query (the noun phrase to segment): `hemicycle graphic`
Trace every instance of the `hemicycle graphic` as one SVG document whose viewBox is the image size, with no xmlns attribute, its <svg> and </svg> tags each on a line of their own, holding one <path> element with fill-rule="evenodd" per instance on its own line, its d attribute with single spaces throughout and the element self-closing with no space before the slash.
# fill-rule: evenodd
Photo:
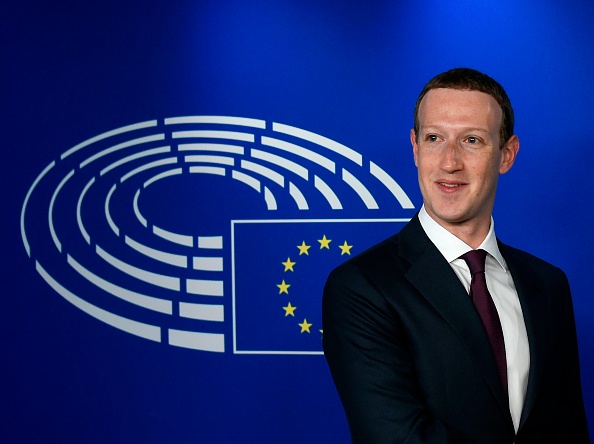
<svg viewBox="0 0 594 444">
<path fill-rule="evenodd" d="M 231 180 L 262 201 L 262 219 L 274 219 L 286 209 L 299 212 L 305 218 L 317 217 L 318 209 L 338 211 L 357 204 L 367 210 L 376 210 L 384 204 L 412 210 L 414 205 L 396 181 L 380 167 L 349 147 L 312 132 L 284 124 L 256 119 L 226 116 L 186 116 L 147 121 L 115 129 L 95 136 L 65 151 L 39 174 L 26 194 L 21 213 L 21 233 L 24 246 L 38 273 L 60 295 L 82 311 L 111 326 L 145 339 L 191 349 L 224 353 L 229 321 L 232 269 L 242 265 L 232 263 L 230 221 L 206 232 L 177 230 L 175 222 L 167 223 L 167 214 L 155 221 L 154 214 L 143 206 L 143 197 L 154 188 L 173 180 L 178 184 L 195 177 Z M 213 207 L 202 210 L 210 213 L 218 211 Z"/>
</svg>

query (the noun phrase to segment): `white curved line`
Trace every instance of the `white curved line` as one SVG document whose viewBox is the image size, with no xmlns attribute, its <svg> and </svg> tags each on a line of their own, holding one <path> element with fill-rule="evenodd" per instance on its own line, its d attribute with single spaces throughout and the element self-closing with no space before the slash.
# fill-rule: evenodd
<svg viewBox="0 0 594 444">
<path fill-rule="evenodd" d="M 123 182 L 128 179 L 134 175 L 146 170 L 157 167 L 167 165 L 173 164 L 177 163 L 177 158 L 173 157 L 174 158 L 167 158 L 152 162 L 146 164 L 133 170 L 122 176 L 120 181 Z"/>
<path fill-rule="evenodd" d="M 358 179 L 345 169 L 342 169 L 342 178 L 359 196 L 363 201 L 368 209 L 378 209 L 379 207 L 376 201 L 368 190 Z"/>
<path fill-rule="evenodd" d="M 350 148 L 333 140 L 312 132 L 291 126 L 278 123 L 273 123 L 273 131 L 279 132 L 285 134 L 300 138 L 324 147 L 329 149 L 351 160 L 361 166 L 362 166 L 362 155 Z"/>
<path fill-rule="evenodd" d="M 223 257 L 193 257 L 193 270 L 210 271 L 223 271 Z"/>
<path fill-rule="evenodd" d="M 174 168 L 176 169 L 169 170 L 156 175 L 150 179 L 145 182 L 144 181 L 143 187 L 145 188 L 152 184 L 153 183 L 164 178 L 176 175 L 181 175 L 182 173 L 182 169 L 180 168 Z"/>
<path fill-rule="evenodd" d="M 300 165 L 296 163 L 277 155 L 273 154 L 263 151 L 255 149 L 251 149 L 251 156 L 257 159 L 266 161 L 284 168 L 299 176 L 305 180 L 309 180 L 308 170 Z"/>
<path fill-rule="evenodd" d="M 190 173 L 207 174 L 211 174 L 215 175 L 226 176 L 226 172 L 225 168 L 218 167 L 202 166 L 191 166 L 189 169 Z"/>
<path fill-rule="evenodd" d="M 180 291 L 180 279 L 147 271 L 131 265 L 118 259 L 105 251 L 98 245 L 96 245 L 96 253 L 108 263 L 121 271 L 135 278 L 153 285 L 176 291 Z"/>
<path fill-rule="evenodd" d="M 414 205 L 404 191 L 394 179 L 387 173 L 377 165 L 370 161 L 370 173 L 384 184 L 399 202 L 403 209 L 415 209 Z"/>
<path fill-rule="evenodd" d="M 169 329 L 169 344 L 175 346 L 197 350 L 213 352 L 219 352 L 223 353 L 225 350 L 223 334 L 207 333 L 188 331 Z"/>
<path fill-rule="evenodd" d="M 260 186 L 260 182 L 256 179 L 248 175 L 238 171 L 233 170 L 232 173 L 232 178 L 234 179 L 242 182 L 256 190 L 257 192 L 261 192 Z"/>
<path fill-rule="evenodd" d="M 229 157 L 221 156 L 197 155 L 189 155 L 184 157 L 185 163 L 214 163 L 227 165 L 232 166 L 235 164 L 235 159 Z"/>
<path fill-rule="evenodd" d="M 166 153 L 171 151 L 171 146 L 166 146 L 153 149 L 146 150 L 126 157 L 119 160 L 115 162 L 101 170 L 100 175 L 101 176 L 105 175 L 108 172 L 121 165 L 134 160 L 141 158 L 158 154 Z"/>
<path fill-rule="evenodd" d="M 107 138 L 115 135 L 139 129 L 142 129 L 157 126 L 157 120 L 151 120 L 153 121 L 148 121 L 130 125 L 111 130 L 93 137 L 84 141 L 73 147 L 61 155 L 61 159 L 64 159 L 73 153 L 93 143 Z"/>
<path fill-rule="evenodd" d="M 61 189 L 65 184 L 74 174 L 76 170 L 71 170 L 69 174 L 65 177 L 64 177 L 55 190 L 52 196 L 49 207 L 48 216 L 48 220 L 50 232 L 55 245 L 60 253 L 62 252 L 61 243 L 60 243 L 54 228 L 53 219 L 53 210 L 56 198 Z"/>
<path fill-rule="evenodd" d="M 190 144 L 178 144 L 178 151 L 206 151 L 223 152 L 233 154 L 244 155 L 244 148 L 239 146 L 223 144 L 205 143 L 194 143 Z"/>
<path fill-rule="evenodd" d="M 277 203 L 275 198 L 273 194 L 268 188 L 269 187 L 264 187 L 264 198 L 267 205 L 267 209 L 270 210 L 277 210 Z"/>
<path fill-rule="evenodd" d="M 78 263 L 78 262 L 68 254 L 67 259 L 68 263 L 82 276 L 95 285 L 108 293 L 133 304 L 155 311 L 171 315 L 172 313 L 172 301 L 165 300 L 142 294 L 120 287 L 96 275 Z"/>
<path fill-rule="evenodd" d="M 187 268 L 188 264 L 188 260 L 186 256 L 179 255 L 165 252 L 151 248 L 136 241 L 132 239 L 128 236 L 125 236 L 125 243 L 132 248 L 138 252 L 142 254 L 155 260 L 175 266 L 180 267 Z"/>
<path fill-rule="evenodd" d="M 139 221 L 145 228 L 148 227 L 148 223 L 146 218 L 141 214 L 138 204 L 138 200 L 140 195 L 140 189 L 138 189 L 135 194 L 133 200 L 133 210 L 136 216 Z M 119 229 L 116 234 L 119 236 Z"/>
<path fill-rule="evenodd" d="M 315 187 L 319 190 L 326 199 L 330 205 L 333 210 L 343 209 L 342 205 L 340 201 L 336 195 L 328 185 L 321 179 L 317 176 L 314 176 L 314 183 Z"/>
<path fill-rule="evenodd" d="M 309 208 L 308 204 L 304 196 L 298 188 L 291 182 L 289 184 L 289 192 L 295 201 L 299 210 L 308 210 Z"/>
<path fill-rule="evenodd" d="M 198 248 L 203 249 L 223 249 L 223 236 L 199 236 L 197 239 Z"/>
<path fill-rule="evenodd" d="M 205 138 L 224 139 L 244 141 L 254 143 L 254 134 L 236 132 L 226 131 L 219 131 L 199 130 L 197 131 L 185 131 L 173 132 L 171 136 L 175 139 L 184 138 Z"/>
<path fill-rule="evenodd" d="M 256 128 L 265 129 L 266 125 L 264 120 L 249 118 L 226 116 L 185 116 L 181 117 L 165 118 L 165 125 L 176 124 L 198 123 L 205 124 L 223 124 L 245 126 Z"/>
<path fill-rule="evenodd" d="M 83 224 L 81 214 L 81 208 L 83 199 L 89 188 L 93 185 L 95 181 L 95 177 L 93 177 L 87 184 L 84 188 L 79 197 L 77 204 L 76 212 L 77 222 L 80 231 L 83 237 L 90 246 L 90 237 Z"/>
<path fill-rule="evenodd" d="M 179 302 L 179 313 L 180 317 L 188 318 L 207 321 L 224 322 L 224 305 L 202 304 L 198 304 L 183 302 Z"/>
<path fill-rule="evenodd" d="M 113 220 L 110 213 L 109 206 L 112 195 L 115 191 L 117 186 L 118 185 L 114 184 L 109 191 L 106 197 L 105 201 L 104 210 L 107 221 L 113 232 L 119 237 L 119 229 Z M 137 212 L 137 195 L 139 195 L 139 189 L 135 195 L 134 206 L 135 212 L 137 217 L 142 217 L 139 212 Z M 145 222 L 146 224 L 146 219 Z"/>
<path fill-rule="evenodd" d="M 138 322 L 109 312 L 91 304 L 75 295 L 60 284 L 47 273 L 37 261 L 36 268 L 39 273 L 44 279 L 55 291 L 80 310 L 97 319 L 111 326 L 131 334 L 157 342 L 161 342 L 161 331 L 160 327 Z"/>
<path fill-rule="evenodd" d="M 81 169 L 92 162 L 104 156 L 114 152 L 125 148 L 155 141 L 159 141 L 165 138 L 164 134 L 159 134 L 155 135 L 147 136 L 127 141 L 116 145 L 99 152 L 83 161 L 80 165 Z"/>
<path fill-rule="evenodd" d="M 280 174 L 266 167 L 247 160 L 241 160 L 241 167 L 249 171 L 254 172 L 263 176 L 278 184 L 279 186 L 284 187 L 284 177 Z"/>
<path fill-rule="evenodd" d="M 335 173 L 335 163 L 329 159 L 315 152 L 297 145 L 284 141 L 265 136 L 261 136 L 261 145 L 267 146 L 283 150 L 311 161 L 327 169 L 333 173 Z"/>
<path fill-rule="evenodd" d="M 191 247 L 194 245 L 192 236 L 183 235 L 170 232 L 158 227 L 153 225 L 153 234 L 164 239 L 177 244 L 180 245 Z"/>
<path fill-rule="evenodd" d="M 215 280 L 187 279 L 186 282 L 186 289 L 188 293 L 201 295 L 208 296 L 215 296 L 219 297 L 224 295 L 223 281 Z"/>
<path fill-rule="evenodd" d="M 25 226 L 25 218 L 26 208 L 31 195 L 33 191 L 37 185 L 48 172 L 50 170 L 55 166 L 56 162 L 52 161 L 49 165 L 45 167 L 43 171 L 39 174 L 29 189 L 26 195 L 21 211 L 20 223 L 21 233 L 22 240 L 26 250 L 29 257 L 31 256 L 29 243 L 26 235 Z"/>
</svg>

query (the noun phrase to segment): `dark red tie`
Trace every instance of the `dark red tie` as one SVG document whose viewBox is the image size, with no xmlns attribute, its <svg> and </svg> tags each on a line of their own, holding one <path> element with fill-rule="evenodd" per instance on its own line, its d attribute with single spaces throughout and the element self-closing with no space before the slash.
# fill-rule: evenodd
<svg viewBox="0 0 594 444">
<path fill-rule="evenodd" d="M 502 329 L 499 317 L 495 306 L 486 284 L 485 269 L 485 262 L 487 251 L 478 249 L 480 250 L 472 250 L 461 256 L 467 264 L 471 273 L 470 296 L 481 318 L 487 333 L 498 368 L 501 380 L 506 393 L 507 393 L 507 372 L 505 347 Z"/>
</svg>

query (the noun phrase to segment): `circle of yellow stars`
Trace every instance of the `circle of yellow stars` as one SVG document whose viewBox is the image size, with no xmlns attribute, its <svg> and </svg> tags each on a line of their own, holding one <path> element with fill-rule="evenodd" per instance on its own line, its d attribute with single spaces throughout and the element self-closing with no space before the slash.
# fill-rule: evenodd
<svg viewBox="0 0 594 444">
<path fill-rule="evenodd" d="M 287 257 L 287 260 L 281 263 L 284 267 L 284 273 L 290 272 L 294 272 L 297 261 L 292 261 L 290 257 Z M 289 290 L 291 286 L 284 278 L 281 283 L 277 284 L 279 295 L 285 294 L 290 296 Z M 324 234 L 322 238 L 317 240 L 320 250 L 325 249 L 330 250 L 330 243 L 333 241 Z M 298 307 L 293 305 L 289 300 L 286 306 L 282 307 L 285 312 L 285 317 L 291 316 L 291 317 L 295 318 L 295 312 Z M 305 239 L 301 244 L 296 246 L 299 252 L 298 256 L 306 255 L 309 256 L 309 251 L 312 246 L 306 244 Z M 308 322 L 305 317 L 302 322 L 297 324 L 301 329 L 300 333 L 311 333 L 312 323 Z M 343 244 L 338 246 L 341 251 L 341 256 L 346 255 L 351 255 L 351 250 L 353 246 L 348 244 L 346 239 Z M 318 330 L 323 333 L 322 329 Z"/>
</svg>

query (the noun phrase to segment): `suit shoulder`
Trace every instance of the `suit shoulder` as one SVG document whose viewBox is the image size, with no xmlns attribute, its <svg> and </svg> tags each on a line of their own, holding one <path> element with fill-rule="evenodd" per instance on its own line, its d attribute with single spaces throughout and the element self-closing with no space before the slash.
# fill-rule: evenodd
<svg viewBox="0 0 594 444">
<path fill-rule="evenodd" d="M 520 249 L 503 244 L 500 241 L 499 246 L 500 250 L 508 265 L 515 265 L 530 269 L 534 272 L 542 276 L 546 276 L 566 279 L 564 271 L 560 268 L 532 254 Z"/>
<path fill-rule="evenodd" d="M 350 276 L 354 274 L 361 274 L 368 275 L 385 268 L 397 269 L 402 262 L 397 253 L 399 234 L 395 234 L 372 246 L 349 259 L 337 267 L 330 273 L 330 277 L 336 278 Z"/>
<path fill-rule="evenodd" d="M 348 260 L 332 271 L 330 277 L 344 277 L 348 278 L 350 274 L 363 275 L 367 278 L 381 280 L 387 276 L 403 276 L 418 256 L 424 252 L 428 245 L 432 245 L 423 230 L 416 215 L 395 234 L 372 246 Z"/>
</svg>

